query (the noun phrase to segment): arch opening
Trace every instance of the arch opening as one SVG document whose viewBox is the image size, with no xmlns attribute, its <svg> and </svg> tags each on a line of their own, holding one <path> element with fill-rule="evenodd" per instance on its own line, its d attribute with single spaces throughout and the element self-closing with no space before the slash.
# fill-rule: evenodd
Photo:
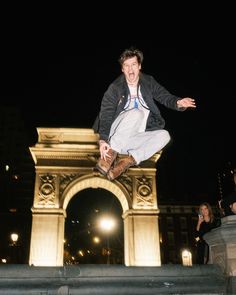
<svg viewBox="0 0 236 295">
<path fill-rule="evenodd" d="M 73 196 L 67 206 L 65 223 L 64 248 L 64 265 L 73 264 L 124 264 L 124 225 L 122 217 L 122 208 L 118 199 L 109 191 L 99 188 L 95 189 L 87 188 Z M 102 227 L 101 221 L 106 221 L 106 220 L 114 222 L 114 226 L 110 230 Z"/>
</svg>

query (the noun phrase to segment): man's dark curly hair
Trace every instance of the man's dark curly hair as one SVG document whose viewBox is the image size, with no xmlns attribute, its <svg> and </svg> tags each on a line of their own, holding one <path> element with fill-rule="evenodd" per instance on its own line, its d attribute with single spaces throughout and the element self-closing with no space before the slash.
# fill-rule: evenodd
<svg viewBox="0 0 236 295">
<path fill-rule="evenodd" d="M 121 66 L 122 66 L 124 62 L 128 59 L 136 56 L 139 64 L 142 64 L 143 60 L 143 55 L 142 51 L 141 51 L 138 49 L 134 47 L 130 47 L 130 48 L 124 50 L 122 54 L 120 55 L 119 60 L 118 60 Z"/>
</svg>

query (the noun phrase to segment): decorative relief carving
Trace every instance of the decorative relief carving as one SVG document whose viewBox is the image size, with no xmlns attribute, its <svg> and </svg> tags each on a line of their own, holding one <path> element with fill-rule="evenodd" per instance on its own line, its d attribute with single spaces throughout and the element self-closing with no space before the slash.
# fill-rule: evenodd
<svg viewBox="0 0 236 295">
<path fill-rule="evenodd" d="M 54 205 L 55 203 L 55 183 L 56 175 L 52 175 L 49 174 L 40 176 L 40 182 L 38 198 L 38 204 L 41 205 Z"/>
<path fill-rule="evenodd" d="M 126 188 L 129 193 L 129 194 L 131 197 L 131 199 L 133 194 L 132 183 L 132 178 L 125 174 L 122 174 L 119 178 L 119 182 Z"/>
<path fill-rule="evenodd" d="M 140 177 L 142 178 L 137 178 L 137 188 L 136 186 L 137 193 L 137 197 L 136 195 L 137 201 L 137 205 L 140 206 L 153 206 L 154 200 L 153 201 L 152 186 L 152 179 L 144 176 Z"/>
<path fill-rule="evenodd" d="M 69 184 L 71 182 L 80 174 L 73 173 L 69 173 L 71 174 L 62 174 L 60 175 L 59 190 L 61 196 L 62 194 L 65 189 Z"/>
<path fill-rule="evenodd" d="M 43 142 L 61 142 L 63 138 L 63 133 L 57 132 L 52 133 L 54 132 L 40 132 L 40 141 Z"/>
<path fill-rule="evenodd" d="M 49 183 L 45 183 L 41 186 L 40 190 L 43 195 L 47 196 L 53 193 L 54 189 L 53 185 Z"/>
<path fill-rule="evenodd" d="M 148 185 L 142 184 L 144 185 L 140 185 L 138 188 L 138 194 L 143 197 L 146 197 L 151 194 L 151 189 Z"/>
</svg>

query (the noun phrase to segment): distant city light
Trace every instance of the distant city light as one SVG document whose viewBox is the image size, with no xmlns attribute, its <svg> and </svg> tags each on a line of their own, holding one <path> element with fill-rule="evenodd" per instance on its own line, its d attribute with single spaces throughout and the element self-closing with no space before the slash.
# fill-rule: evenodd
<svg viewBox="0 0 236 295">
<path fill-rule="evenodd" d="M 12 213 L 16 213 L 17 212 L 17 208 L 11 208 L 8 210 Z"/>
<path fill-rule="evenodd" d="M 12 233 L 11 235 L 11 239 L 14 245 L 18 240 L 19 235 L 16 233 Z"/>
<path fill-rule="evenodd" d="M 9 165 L 6 165 L 5 168 L 6 171 L 9 171 Z"/>
<path fill-rule="evenodd" d="M 160 243 L 164 242 L 162 240 L 162 235 L 163 234 L 159 233 L 159 239 Z"/>
<path fill-rule="evenodd" d="M 100 243 L 100 238 L 96 236 L 93 238 L 93 242 L 96 244 Z"/>
</svg>

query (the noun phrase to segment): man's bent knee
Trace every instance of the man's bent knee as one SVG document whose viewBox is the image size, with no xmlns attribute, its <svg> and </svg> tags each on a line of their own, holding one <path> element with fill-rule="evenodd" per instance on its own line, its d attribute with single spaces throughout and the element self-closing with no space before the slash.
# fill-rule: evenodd
<svg viewBox="0 0 236 295">
<path fill-rule="evenodd" d="M 168 144 L 171 139 L 169 132 L 166 130 L 162 130 L 162 133 L 163 143 L 164 141 L 166 146 L 167 142 Z"/>
</svg>

